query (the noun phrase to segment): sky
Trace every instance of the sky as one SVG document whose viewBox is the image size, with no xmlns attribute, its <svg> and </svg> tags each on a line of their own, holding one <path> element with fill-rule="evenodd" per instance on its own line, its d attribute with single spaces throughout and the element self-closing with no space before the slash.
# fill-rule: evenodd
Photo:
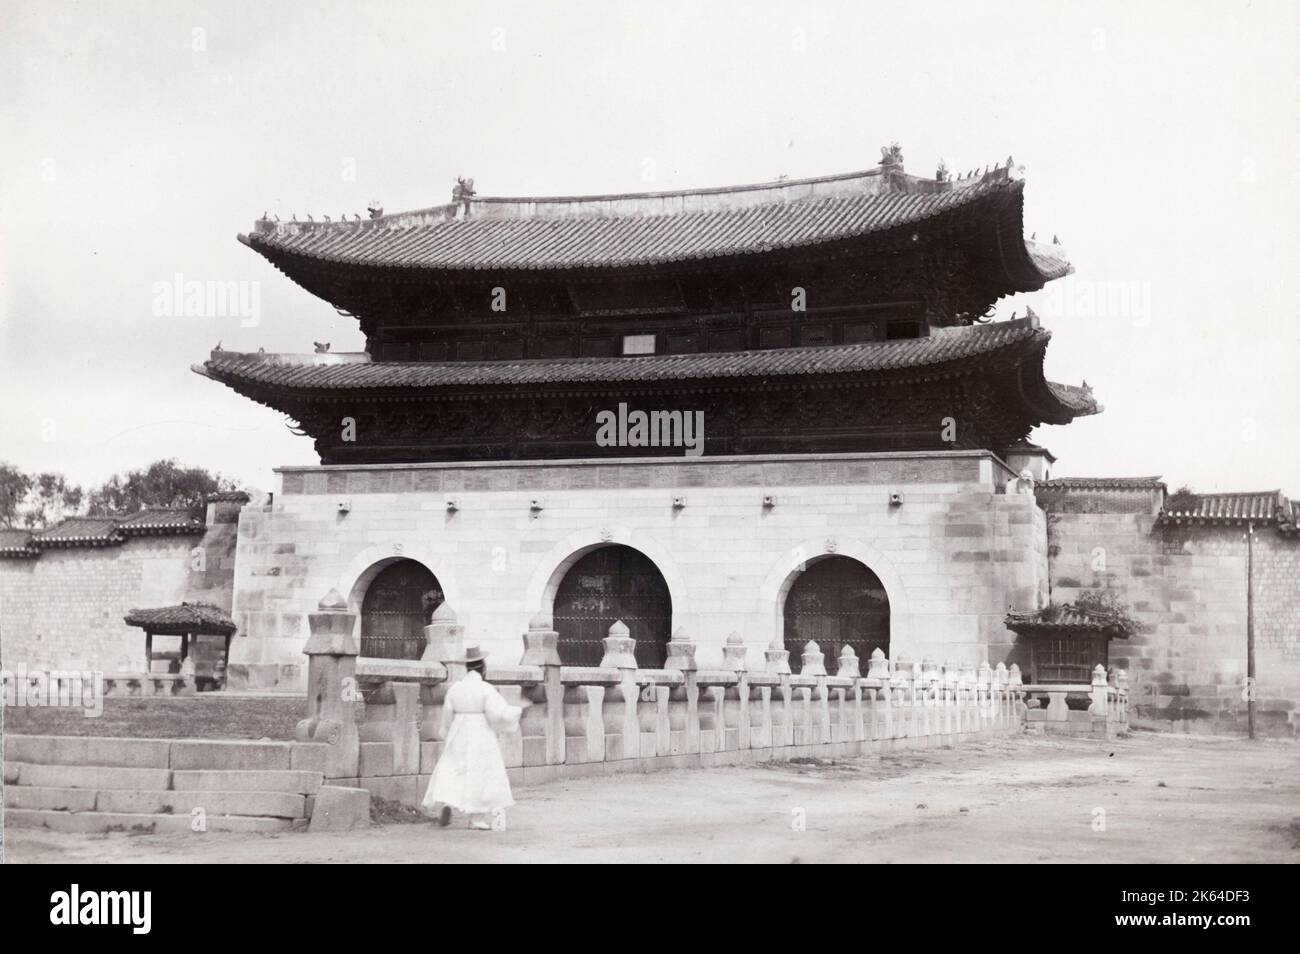
<svg viewBox="0 0 1300 954">
<path fill-rule="evenodd" d="M 480 195 L 563 195 L 703 187 L 856 171 L 877 165 L 882 144 L 900 142 L 908 172 L 931 176 L 941 157 L 957 172 L 1013 158 L 1026 169 L 1025 233 L 1059 237 L 1077 273 L 1034 294 L 1002 300 L 1000 318 L 1033 306 L 1053 335 L 1046 362 L 1049 379 L 1092 386 L 1106 413 L 1033 433 L 1058 457 L 1057 475 L 1161 476 L 1201 491 L 1276 489 L 1300 496 L 1300 324 L 1295 313 L 1300 242 L 1296 95 L 1300 50 L 1300 5 L 1293 2 L 854 2 L 398 3 L 0 0 L 0 459 L 28 471 L 57 470 L 86 485 L 166 455 L 269 490 L 276 465 L 318 463 L 309 439 L 291 435 L 282 416 L 190 371 L 219 341 L 226 350 L 311 351 L 314 340 L 344 351 L 364 347 L 354 322 L 299 288 L 235 239 L 265 210 L 284 218 L 361 213 L 376 199 L 390 212 L 447 203 L 457 175 L 473 176 Z M 236 314 L 184 317 L 158 292 L 176 281 L 239 282 L 250 307 Z"/>
</svg>

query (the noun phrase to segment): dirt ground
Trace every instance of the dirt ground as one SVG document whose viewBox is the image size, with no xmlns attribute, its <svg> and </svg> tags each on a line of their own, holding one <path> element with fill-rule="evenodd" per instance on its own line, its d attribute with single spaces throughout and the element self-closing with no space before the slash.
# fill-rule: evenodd
<svg viewBox="0 0 1300 954">
<path fill-rule="evenodd" d="M 961 747 L 817 764 L 791 763 L 588 779 L 520 789 L 505 832 L 468 831 L 461 817 L 445 830 L 429 824 L 384 824 L 345 834 L 76 835 L 20 829 L 6 830 L 6 861 L 15 862 L 1052 862 L 1294 863 L 1300 860 L 1300 745 L 1277 741 L 1258 742 L 1139 733 L 1109 743 L 1024 737 Z"/>
</svg>

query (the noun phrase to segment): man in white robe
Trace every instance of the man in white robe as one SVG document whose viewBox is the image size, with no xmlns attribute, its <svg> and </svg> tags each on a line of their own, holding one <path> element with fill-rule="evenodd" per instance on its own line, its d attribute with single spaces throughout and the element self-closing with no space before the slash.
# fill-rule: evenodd
<svg viewBox="0 0 1300 954">
<path fill-rule="evenodd" d="M 496 688 L 485 681 L 485 654 L 477 647 L 468 647 L 464 661 L 468 674 L 450 688 L 444 701 L 440 731 L 443 746 L 422 805 L 427 810 L 438 809 L 439 824 L 449 824 L 451 808 L 469 814 L 471 829 L 492 830 L 494 817 L 504 821 L 504 810 L 514 803 L 496 733 L 497 729 L 517 731 L 522 708 L 507 704 Z"/>
</svg>

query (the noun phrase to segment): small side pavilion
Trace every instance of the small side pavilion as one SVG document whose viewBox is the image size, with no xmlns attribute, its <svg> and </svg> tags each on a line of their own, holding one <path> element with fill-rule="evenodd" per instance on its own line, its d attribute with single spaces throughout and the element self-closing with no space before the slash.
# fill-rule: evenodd
<svg viewBox="0 0 1300 954">
<path fill-rule="evenodd" d="M 230 641 L 237 627 L 226 611 L 210 604 L 183 602 L 177 605 L 131 610 L 124 618 L 126 624 L 144 629 L 145 636 L 146 672 L 152 673 L 155 658 L 169 660 L 169 671 L 193 674 L 195 680 L 210 681 L 214 687 L 224 682 L 224 674 L 229 657 Z M 179 649 L 174 652 L 154 652 L 154 635 L 180 637 Z M 202 637 L 218 637 L 220 646 L 213 646 L 211 640 L 201 643 Z"/>
</svg>

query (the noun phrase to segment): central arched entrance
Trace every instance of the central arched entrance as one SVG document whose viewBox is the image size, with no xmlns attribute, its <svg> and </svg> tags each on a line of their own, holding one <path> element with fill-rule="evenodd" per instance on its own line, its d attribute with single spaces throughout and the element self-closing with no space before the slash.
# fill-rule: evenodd
<svg viewBox="0 0 1300 954">
<path fill-rule="evenodd" d="M 662 668 L 667 656 L 667 643 L 670 637 L 672 608 L 668 587 L 661 573 L 651 560 L 639 551 L 625 545 L 610 545 L 597 548 L 579 559 L 567 572 L 559 584 L 553 604 L 554 626 L 559 635 L 558 650 L 563 664 L 577 666 L 599 666 L 604 652 L 603 640 L 614 622 L 621 619 L 636 642 L 635 655 L 639 668 Z"/>
<path fill-rule="evenodd" d="M 407 659 L 420 660 L 425 647 L 424 627 L 429 623 L 432 613 L 444 600 L 442 588 L 434 574 L 418 561 L 407 559 L 398 559 L 383 567 L 366 588 L 361 607 L 360 654 L 365 657 Z"/>
<path fill-rule="evenodd" d="M 876 647 L 889 656 L 890 616 L 889 600 L 882 583 L 873 572 L 858 560 L 838 555 L 825 557 L 810 563 L 791 585 L 784 606 L 784 646 L 789 652 L 792 669 L 799 671 L 805 644 L 815 640 L 824 654 L 827 671 L 832 674 L 836 671 L 838 656 L 847 644 L 858 656 L 861 671 L 865 675 L 870 654 Z"/>
</svg>

